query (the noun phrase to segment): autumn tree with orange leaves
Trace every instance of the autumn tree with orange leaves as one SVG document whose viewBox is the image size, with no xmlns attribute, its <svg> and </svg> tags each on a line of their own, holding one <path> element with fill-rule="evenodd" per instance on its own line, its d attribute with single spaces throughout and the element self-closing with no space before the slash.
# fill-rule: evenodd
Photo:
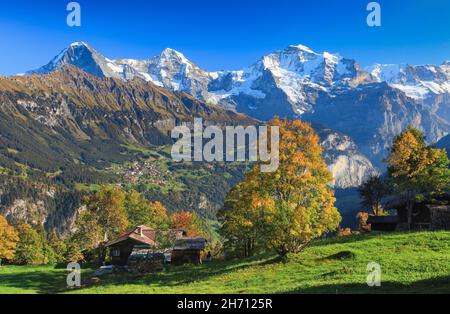
<svg viewBox="0 0 450 314">
<path fill-rule="evenodd" d="M 19 239 L 17 232 L 13 226 L 9 225 L 5 217 L 0 215 L 0 265 L 1 267 L 2 260 L 5 259 L 11 260 L 14 256 L 17 243 Z"/>
<path fill-rule="evenodd" d="M 439 194 L 450 188 L 450 171 L 448 167 L 449 161 L 445 150 L 441 149 L 436 149 L 430 146 L 427 146 L 424 133 L 412 127 L 409 127 L 394 139 L 390 154 L 387 160 L 388 166 L 388 172 L 394 184 L 394 189 L 402 195 L 403 195 L 407 202 L 407 214 L 408 224 L 411 228 L 412 218 L 412 211 L 415 201 L 423 199 L 426 194 Z"/>
<path fill-rule="evenodd" d="M 334 206 L 334 192 L 330 187 L 334 179 L 323 158 L 318 136 L 309 124 L 296 120 L 283 120 L 276 118 L 268 124 L 279 127 L 280 136 L 279 151 L 279 167 L 277 171 L 270 173 L 264 173 L 260 171 L 261 163 L 257 163 L 253 169 L 246 177 L 245 181 L 239 185 L 228 194 L 225 205 L 219 213 L 219 218 L 222 224 L 221 233 L 229 241 L 243 245 L 248 245 L 247 237 L 265 249 L 273 249 L 284 259 L 288 253 L 296 253 L 301 251 L 313 240 L 327 233 L 337 229 L 341 220 L 340 214 Z"/>
<path fill-rule="evenodd" d="M 204 233 L 200 219 L 195 213 L 184 211 L 178 213 L 174 213 L 171 217 L 171 221 L 170 225 L 171 229 L 178 229 L 182 230 L 186 232 L 186 236 L 194 238 L 204 236 Z"/>
</svg>

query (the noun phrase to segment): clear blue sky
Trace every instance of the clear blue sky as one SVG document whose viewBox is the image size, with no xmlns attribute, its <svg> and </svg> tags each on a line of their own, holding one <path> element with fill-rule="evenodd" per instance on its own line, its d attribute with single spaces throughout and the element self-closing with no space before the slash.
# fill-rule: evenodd
<svg viewBox="0 0 450 314">
<path fill-rule="evenodd" d="M 109 58 L 149 58 L 167 47 L 176 49 L 207 70 L 236 69 L 252 64 L 263 55 L 292 44 L 304 44 L 317 51 L 340 52 L 343 56 L 355 58 L 363 65 L 375 63 L 409 63 L 413 64 L 440 63 L 450 58 L 450 0 L 378 0 L 382 7 L 382 28 L 369 28 L 366 23 L 366 7 L 370 0 L 191 0 L 172 0 L 164 1 L 144 0 L 110 1 L 100 0 L 78 0 L 82 8 L 82 28 L 69 28 L 66 24 L 66 6 L 69 1 L 62 0 L 48 1 L 28 1 L 16 0 L 0 2 L 0 74 L 5 75 L 20 73 L 43 65 L 70 43 L 76 41 L 86 41 Z"/>
</svg>

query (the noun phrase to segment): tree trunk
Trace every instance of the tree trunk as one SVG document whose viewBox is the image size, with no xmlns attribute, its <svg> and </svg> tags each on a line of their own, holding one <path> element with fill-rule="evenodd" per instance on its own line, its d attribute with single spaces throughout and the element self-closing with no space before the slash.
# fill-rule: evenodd
<svg viewBox="0 0 450 314">
<path fill-rule="evenodd" d="M 100 244 L 98 248 L 98 255 L 99 265 L 100 267 L 104 265 L 103 264 L 106 258 L 106 249 L 103 244 Z"/>
<path fill-rule="evenodd" d="M 412 226 L 412 213 L 413 205 L 412 192 L 408 192 L 407 210 L 407 221 L 409 230 L 411 230 Z"/>
</svg>

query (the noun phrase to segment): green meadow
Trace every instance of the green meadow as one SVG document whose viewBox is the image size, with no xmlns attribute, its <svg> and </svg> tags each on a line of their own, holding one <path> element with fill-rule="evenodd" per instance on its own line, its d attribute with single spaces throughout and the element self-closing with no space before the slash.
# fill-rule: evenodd
<svg viewBox="0 0 450 314">
<path fill-rule="evenodd" d="M 67 272 L 50 266 L 4 266 L 0 268 L 0 293 L 77 293 L 100 294 L 186 294 L 210 293 L 214 294 L 281 293 L 325 293 L 330 294 L 361 293 L 450 293 L 450 232 L 423 232 L 419 233 L 405 233 L 358 235 L 342 238 L 333 238 L 318 240 L 300 254 L 290 255 L 287 262 L 280 262 L 273 256 L 258 256 L 250 259 L 211 263 L 198 266 L 168 267 L 161 273 L 136 276 L 125 274 L 110 275 L 102 278 L 102 282 L 98 285 L 79 289 L 67 289 L 65 285 Z M 366 267 L 371 261 L 381 264 L 382 274 L 381 287 L 369 287 L 366 282 L 368 274 Z M 88 269 L 83 271 L 83 278 L 88 278 L 92 270 Z"/>
</svg>

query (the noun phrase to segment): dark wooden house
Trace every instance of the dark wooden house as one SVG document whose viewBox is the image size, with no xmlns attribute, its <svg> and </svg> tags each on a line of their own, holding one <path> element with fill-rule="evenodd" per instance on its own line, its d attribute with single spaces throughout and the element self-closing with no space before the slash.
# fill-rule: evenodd
<svg viewBox="0 0 450 314">
<path fill-rule="evenodd" d="M 427 201 L 415 203 L 412 210 L 412 222 L 410 226 L 408 224 L 408 214 L 406 201 L 398 200 L 384 206 L 389 210 L 395 210 L 397 213 L 396 220 L 397 218 L 396 230 L 410 230 L 408 229 L 417 230 L 450 230 L 450 205 L 434 205 Z M 450 198 L 448 194 L 438 199 L 438 201 L 444 203 L 450 203 Z M 368 223 L 375 222 L 375 225 L 383 220 L 371 219 L 370 217 Z M 390 223 L 394 223 L 394 218 L 385 218 Z M 391 215 L 386 217 L 392 217 Z M 373 231 L 373 224 L 372 229 Z"/>
<path fill-rule="evenodd" d="M 111 261 L 113 265 L 118 266 L 123 266 L 127 265 L 128 259 L 132 252 L 135 247 L 146 248 L 150 249 L 156 246 L 156 230 L 145 226 L 139 226 L 134 229 L 128 231 L 120 235 L 115 239 L 108 242 L 105 246 L 110 249 Z"/>
<path fill-rule="evenodd" d="M 131 253 L 136 249 L 143 250 L 152 250 L 156 249 L 158 244 L 157 240 L 158 230 L 142 225 L 123 233 L 116 238 L 106 243 L 106 247 L 110 249 L 111 263 L 116 266 L 126 266 Z M 168 235 L 174 240 L 182 238 L 185 236 L 185 230 L 173 229 L 168 231 Z"/>
<path fill-rule="evenodd" d="M 188 263 L 198 264 L 202 264 L 202 255 L 204 251 L 206 246 L 207 240 L 203 238 L 183 238 L 183 239 L 177 239 L 174 247 L 172 251 L 171 259 L 171 263 L 175 265 L 180 265 Z"/>
</svg>

